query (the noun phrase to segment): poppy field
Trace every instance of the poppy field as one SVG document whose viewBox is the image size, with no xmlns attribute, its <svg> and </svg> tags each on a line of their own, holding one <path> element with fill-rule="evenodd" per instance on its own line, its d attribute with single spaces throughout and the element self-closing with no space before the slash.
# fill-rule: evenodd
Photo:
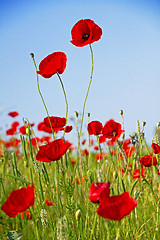
<svg viewBox="0 0 160 240">
<path fill-rule="evenodd" d="M 11 126 L 5 131 L 6 137 L 0 139 L 0 240 L 17 240 L 22 239 L 27 240 L 72 240 L 111 240 L 126 239 L 131 240 L 160 239 L 160 220 L 159 205 L 160 201 L 159 184 L 160 180 L 159 163 L 160 155 L 159 122 L 152 139 L 152 145 L 147 145 L 145 137 L 145 128 L 146 122 L 137 122 L 137 130 L 129 138 L 125 138 L 125 131 L 123 110 L 119 111 L 122 121 L 117 123 L 112 117 L 104 123 L 96 119 L 91 119 L 90 113 L 86 113 L 85 109 L 92 81 L 96 81 L 94 74 L 94 44 L 98 44 L 103 33 L 102 28 L 90 19 L 81 19 L 71 28 L 71 44 L 75 47 L 89 47 L 91 56 L 91 73 L 81 113 L 74 112 L 75 125 L 68 125 L 68 101 L 62 77 L 67 65 L 67 55 L 63 52 L 53 52 L 44 57 L 37 67 L 34 53 L 30 54 L 38 90 L 41 102 L 44 107 L 46 114 L 37 126 L 24 116 L 20 124 L 16 119 L 19 114 L 16 110 L 8 113 L 8 118 L 13 119 Z M 39 77 L 46 79 L 56 78 L 62 87 L 66 108 L 63 118 L 53 113 L 49 113 L 39 85 Z M 77 137 L 77 142 L 69 142 L 68 137 L 73 129 Z M 88 116 L 88 123 L 84 121 L 84 116 Z M 44 135 L 39 138 L 38 133 Z"/>
</svg>

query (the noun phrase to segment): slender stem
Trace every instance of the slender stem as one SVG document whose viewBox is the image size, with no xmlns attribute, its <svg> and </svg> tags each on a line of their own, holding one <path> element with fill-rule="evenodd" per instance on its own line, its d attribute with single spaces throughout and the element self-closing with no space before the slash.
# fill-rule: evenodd
<svg viewBox="0 0 160 240">
<path fill-rule="evenodd" d="M 38 150 L 39 148 L 39 147 L 37 139 L 32 127 L 29 121 L 26 117 L 23 117 L 24 126 L 25 125 L 25 121 L 24 121 L 25 119 L 28 123 L 29 127 L 30 127 L 33 134 L 34 135 L 37 147 Z M 27 126 L 25 126 L 25 127 L 26 127 Z"/>
<path fill-rule="evenodd" d="M 57 71 L 57 75 L 60 81 L 62 88 L 65 99 L 66 105 L 66 122 L 64 131 L 63 136 L 63 140 L 64 138 L 67 124 L 68 110 L 68 104 L 66 95 L 64 86 L 61 78 L 58 72 Z"/>
<path fill-rule="evenodd" d="M 50 125 L 53 135 L 53 140 L 54 138 L 54 133 L 51 122 L 49 115 L 49 113 L 46 105 L 44 99 L 40 90 L 39 83 L 38 75 L 37 70 L 38 70 L 36 64 L 35 60 L 33 55 L 30 57 L 32 57 L 34 64 L 36 70 L 37 82 L 38 91 L 40 95 L 42 101 L 47 114 Z"/>
<path fill-rule="evenodd" d="M 93 65 L 94 67 L 93 62 L 93 53 L 91 45 L 88 46 L 90 46 L 91 56 L 92 62 L 92 66 L 90 80 L 88 87 L 87 93 L 85 99 L 83 107 L 82 117 L 80 129 L 80 133 L 79 138 L 81 138 L 82 132 L 82 128 L 83 124 L 84 116 L 85 107 L 86 103 L 90 88 L 92 82 L 93 72 Z"/>
</svg>

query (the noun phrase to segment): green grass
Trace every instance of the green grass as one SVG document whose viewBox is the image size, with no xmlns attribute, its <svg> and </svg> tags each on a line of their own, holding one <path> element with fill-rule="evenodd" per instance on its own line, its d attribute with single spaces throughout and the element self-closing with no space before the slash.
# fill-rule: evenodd
<svg viewBox="0 0 160 240">
<path fill-rule="evenodd" d="M 28 209 L 32 215 L 32 220 L 21 219 L 20 214 L 13 218 L 9 218 L 4 212 L 0 211 L 0 239 L 16 239 L 20 239 L 13 236 L 13 231 L 23 235 L 22 239 L 42 239 L 46 240 L 55 239 L 77 239 L 85 240 L 92 239 L 96 240 L 129 239 L 144 240 L 149 239 L 159 239 L 160 234 L 159 203 L 159 186 L 160 178 L 157 174 L 157 167 L 146 168 L 145 178 L 137 179 L 133 179 L 134 163 L 139 169 L 139 157 L 148 154 L 143 136 L 138 144 L 135 145 L 136 150 L 128 160 L 127 165 L 132 164 L 132 170 L 126 167 L 124 163 L 124 159 L 120 160 L 120 149 L 116 143 L 114 147 L 116 151 L 116 155 L 111 155 L 112 147 L 109 147 L 105 144 L 101 144 L 102 152 L 106 154 L 103 160 L 95 161 L 94 157 L 95 153 L 93 151 L 87 156 L 79 156 L 79 161 L 76 160 L 78 155 L 68 151 L 61 160 L 49 163 L 44 163 L 36 161 L 36 154 L 37 150 L 27 144 L 28 136 L 22 139 L 23 150 L 18 158 L 15 153 L 4 147 L 0 164 L 0 204 L 2 205 L 7 199 L 11 191 L 27 186 L 27 183 L 33 182 L 35 187 L 35 206 Z M 132 211 L 130 215 L 125 217 L 120 221 L 116 221 L 104 219 L 96 214 L 98 204 L 92 203 L 89 199 L 89 193 L 91 182 L 104 182 L 109 180 L 111 184 L 111 196 L 121 194 L 125 191 L 129 192 L 133 198 L 137 199 L 138 203 L 137 207 Z M 45 202 L 46 199 L 53 202 L 53 206 L 47 206 Z M 76 161 L 80 164 L 71 165 L 71 159 Z M 77 210 L 81 210 L 78 219 L 76 215 Z M 120 169 L 125 169 L 124 174 Z M 83 181 L 79 177 L 83 175 Z M 77 178 L 81 184 L 77 184 Z"/>
</svg>

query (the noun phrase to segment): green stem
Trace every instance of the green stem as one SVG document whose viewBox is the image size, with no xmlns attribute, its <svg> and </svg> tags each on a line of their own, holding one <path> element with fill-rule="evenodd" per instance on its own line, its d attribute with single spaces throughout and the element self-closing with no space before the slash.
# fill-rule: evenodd
<svg viewBox="0 0 160 240">
<path fill-rule="evenodd" d="M 88 87 L 87 93 L 85 99 L 83 106 L 82 118 L 81 122 L 80 133 L 79 138 L 81 138 L 82 132 L 82 128 L 83 124 L 84 116 L 85 107 L 86 103 L 90 88 L 92 82 L 93 72 L 93 65 L 94 67 L 93 62 L 93 53 L 91 45 L 88 46 L 90 46 L 91 56 L 92 62 L 92 66 L 90 80 Z"/>
<path fill-rule="evenodd" d="M 64 86 L 61 78 L 58 72 L 57 71 L 57 75 L 60 81 L 62 88 L 65 99 L 66 105 L 66 122 L 64 131 L 63 136 L 63 140 L 64 138 L 67 124 L 68 110 L 68 104 L 66 95 Z"/>
<path fill-rule="evenodd" d="M 30 57 L 32 57 L 34 64 L 36 70 L 37 82 L 38 91 L 42 101 L 47 114 L 50 125 L 53 135 L 53 140 L 54 138 L 54 133 L 51 122 L 49 115 L 49 113 L 46 105 L 44 99 L 40 90 L 39 83 L 38 75 L 37 70 L 38 70 L 36 64 L 35 60 L 33 55 Z"/>
</svg>

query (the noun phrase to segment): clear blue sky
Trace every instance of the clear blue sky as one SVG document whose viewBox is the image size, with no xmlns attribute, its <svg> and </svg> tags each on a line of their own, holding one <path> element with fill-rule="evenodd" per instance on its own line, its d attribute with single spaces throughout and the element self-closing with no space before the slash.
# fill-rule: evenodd
<svg viewBox="0 0 160 240">
<path fill-rule="evenodd" d="M 81 1 L 40 1 L 36 0 L 20 1 L 9 1 L 1 1 L 0 14 L 0 44 L 1 48 L 0 57 L 0 84 L 1 88 L 0 101 L 0 126 L 6 131 L 6 124 L 10 124 L 13 119 L 9 118 L 7 115 L 9 111 L 17 111 L 21 114 L 17 119 L 22 123 L 23 116 L 27 117 L 30 121 L 37 123 L 43 120 L 46 114 L 37 91 L 35 69 L 29 53 L 33 52 L 38 66 L 42 58 L 55 51 L 62 51 L 66 53 L 68 60 L 66 69 L 62 76 L 66 91 L 69 104 L 69 117 L 74 116 L 74 111 L 81 112 L 84 99 L 88 86 L 91 68 L 91 61 L 89 47 L 77 48 L 70 43 L 71 37 L 71 29 L 76 22 L 81 19 L 89 18 L 93 20 L 102 28 L 103 32 L 101 40 L 92 44 L 94 55 L 94 70 L 93 81 L 86 106 L 86 112 L 91 112 L 91 120 L 98 120 L 104 123 L 112 118 L 121 123 L 121 118 L 118 111 L 123 108 L 124 114 L 125 128 L 127 137 L 136 130 L 136 120 L 145 121 L 147 122 L 145 129 L 147 141 L 151 143 L 156 122 L 160 120 L 160 26 L 160 1 L 141 1 L 143 0 L 131 1 L 120 0 L 96 1 L 91 0 Z M 47 80 L 41 77 L 39 78 L 41 90 L 47 104 L 50 115 L 57 116 L 65 116 L 65 103 L 61 87 L 56 75 L 51 78 Z"/>
</svg>

